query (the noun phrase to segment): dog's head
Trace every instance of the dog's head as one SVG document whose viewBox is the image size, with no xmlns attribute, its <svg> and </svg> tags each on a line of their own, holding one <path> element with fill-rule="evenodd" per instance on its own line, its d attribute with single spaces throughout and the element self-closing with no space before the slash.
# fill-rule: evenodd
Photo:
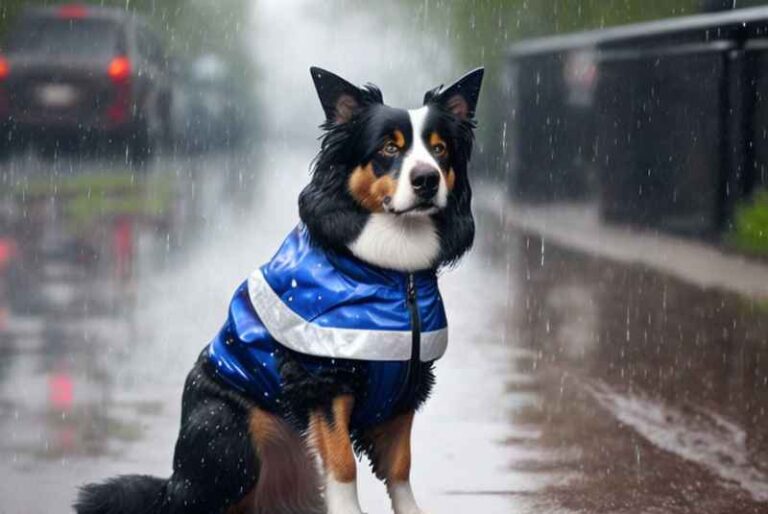
<svg viewBox="0 0 768 514">
<path fill-rule="evenodd" d="M 447 88 L 441 86 L 426 93 L 423 107 L 411 110 L 399 109 L 384 105 L 380 90 L 371 84 L 360 89 L 334 74 L 312 67 L 311 72 L 326 118 L 321 149 L 315 161 L 311 181 L 300 196 L 300 215 L 315 241 L 328 249 L 339 252 L 351 252 L 359 258 L 379 266 L 406 271 L 433 268 L 454 262 L 471 247 L 474 235 L 474 223 L 471 212 L 471 192 L 467 171 L 473 141 L 474 115 L 483 75 L 482 68 L 472 71 Z"/>
</svg>

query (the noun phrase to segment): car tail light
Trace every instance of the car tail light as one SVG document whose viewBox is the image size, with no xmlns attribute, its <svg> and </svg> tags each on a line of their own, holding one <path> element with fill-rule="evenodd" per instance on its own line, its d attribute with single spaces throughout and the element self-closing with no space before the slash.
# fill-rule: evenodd
<svg viewBox="0 0 768 514">
<path fill-rule="evenodd" d="M 123 56 L 113 58 L 108 67 L 108 76 L 115 82 L 122 82 L 128 79 L 131 73 L 131 64 L 129 58 Z"/>
<path fill-rule="evenodd" d="M 6 239 L 4 238 L 0 238 L 0 271 L 5 271 L 5 270 L 13 259 L 16 258 L 18 252 L 16 244 L 13 240 Z"/>
<path fill-rule="evenodd" d="M 0 55 L 0 121 L 1 123 L 8 113 L 9 109 L 9 103 L 8 94 L 5 87 L 3 87 L 3 83 L 10 73 L 10 66 L 6 58 Z"/>
<path fill-rule="evenodd" d="M 115 94 L 114 99 L 107 109 L 106 113 L 109 121 L 116 124 L 128 121 L 131 107 L 131 87 L 130 80 L 132 69 L 130 60 L 125 56 L 119 56 L 112 59 L 108 67 L 107 72 L 115 87 Z"/>
<path fill-rule="evenodd" d="M 59 8 L 58 13 L 59 17 L 64 18 L 70 19 L 75 18 L 85 18 L 88 14 L 88 10 L 86 6 L 81 4 L 67 4 L 69 5 L 64 5 Z"/>
<path fill-rule="evenodd" d="M 8 62 L 6 58 L 0 56 L 0 81 L 1 81 L 7 78 L 10 72 L 10 67 Z"/>
</svg>

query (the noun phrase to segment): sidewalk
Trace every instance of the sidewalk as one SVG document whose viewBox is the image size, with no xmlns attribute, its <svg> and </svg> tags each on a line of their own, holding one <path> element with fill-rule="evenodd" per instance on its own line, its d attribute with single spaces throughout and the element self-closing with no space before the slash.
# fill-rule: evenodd
<svg viewBox="0 0 768 514">
<path fill-rule="evenodd" d="M 544 239 L 581 252 L 627 264 L 639 264 L 663 273 L 667 273 L 704 288 L 714 288 L 737 293 L 754 298 L 768 298 L 768 265 L 745 257 L 726 253 L 711 245 L 701 242 L 633 227 L 605 224 L 600 220 L 596 204 L 581 203 L 563 204 L 528 205 L 509 201 L 496 189 L 481 186 L 475 196 L 486 200 L 479 202 L 480 209 L 503 215 L 506 228 L 539 235 Z"/>
</svg>

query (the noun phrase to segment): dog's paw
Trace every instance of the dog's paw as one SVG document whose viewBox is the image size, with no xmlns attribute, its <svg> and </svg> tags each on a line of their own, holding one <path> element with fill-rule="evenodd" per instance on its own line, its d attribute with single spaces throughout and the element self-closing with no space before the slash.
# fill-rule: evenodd
<svg viewBox="0 0 768 514">
<path fill-rule="evenodd" d="M 363 514 L 358 499 L 356 482 L 347 483 L 343 483 L 333 480 L 329 480 L 326 485 L 325 496 L 328 514 Z"/>
<path fill-rule="evenodd" d="M 327 507 L 327 514 L 366 514 L 361 509 L 361 508 L 355 505 L 342 505 L 338 504 L 330 505 L 330 503 Z"/>
<path fill-rule="evenodd" d="M 395 514 L 430 514 L 426 511 L 420 509 L 417 505 L 413 504 L 413 505 L 400 506 L 393 508 Z"/>
<path fill-rule="evenodd" d="M 399 482 L 401 483 L 389 484 L 388 487 L 388 492 L 392 502 L 392 507 L 395 514 L 426 514 L 423 510 L 419 508 L 412 491 L 410 483 L 406 482 Z"/>
</svg>

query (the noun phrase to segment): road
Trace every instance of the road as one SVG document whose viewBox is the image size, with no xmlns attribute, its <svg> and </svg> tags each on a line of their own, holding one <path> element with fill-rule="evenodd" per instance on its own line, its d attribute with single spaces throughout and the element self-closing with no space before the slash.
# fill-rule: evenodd
<svg viewBox="0 0 768 514">
<path fill-rule="evenodd" d="M 765 512 L 768 507 L 768 439 L 765 432 L 768 397 L 768 312 L 765 305 L 733 294 L 701 288 L 651 270 L 576 253 L 525 234 L 503 231 L 500 219 L 477 209 L 480 232 L 475 250 L 456 270 L 446 270 L 441 279 L 451 327 L 449 352 L 438 367 L 436 392 L 416 421 L 414 486 L 432 513 L 481 509 L 485 512 Z M 0 389 L 0 513 L 66 512 L 78 484 L 120 473 L 169 474 L 183 379 L 197 354 L 223 321 L 230 292 L 249 271 L 267 259 L 297 220 L 295 198 L 306 177 L 307 149 L 281 158 L 278 168 L 255 157 L 229 161 L 236 173 L 262 169 L 249 202 L 216 207 L 200 236 L 158 270 L 142 269 L 134 285 L 135 309 L 117 313 L 65 308 L 17 323 L 15 336 L 4 341 Z M 362 471 L 361 487 L 364 506 L 370 514 L 387 512 L 386 496 L 378 483 Z M 72 279 L 61 305 L 82 306 L 95 285 L 85 277 Z M 218 179 L 195 178 L 211 191 Z M 218 198 L 231 198 L 220 186 Z"/>
</svg>

